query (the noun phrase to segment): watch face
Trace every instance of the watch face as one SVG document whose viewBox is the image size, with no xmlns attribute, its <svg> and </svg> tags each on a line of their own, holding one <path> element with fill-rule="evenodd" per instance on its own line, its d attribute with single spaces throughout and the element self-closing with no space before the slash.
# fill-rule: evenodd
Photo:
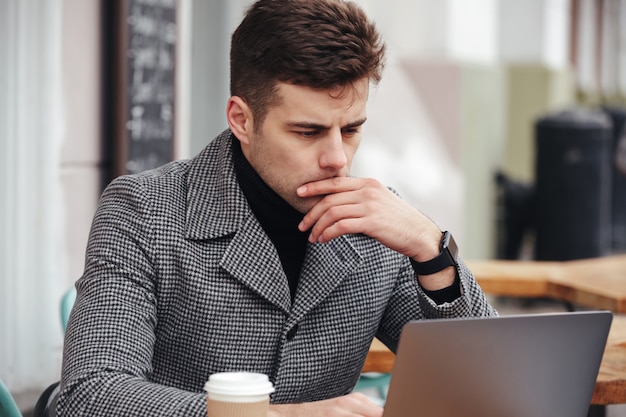
<svg viewBox="0 0 626 417">
<path fill-rule="evenodd" d="M 444 242 L 444 249 L 447 245 L 447 248 L 455 264 L 456 264 L 456 260 L 458 253 L 458 247 L 451 233 L 447 232 L 445 232 L 447 235 L 447 242 Z"/>
</svg>

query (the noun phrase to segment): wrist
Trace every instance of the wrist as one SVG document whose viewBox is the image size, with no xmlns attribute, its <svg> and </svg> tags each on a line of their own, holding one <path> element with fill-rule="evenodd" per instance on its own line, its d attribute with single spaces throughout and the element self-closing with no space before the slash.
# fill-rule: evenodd
<svg viewBox="0 0 626 417">
<path fill-rule="evenodd" d="M 411 259 L 413 267 L 418 275 L 431 275 L 451 266 L 455 266 L 457 262 L 458 248 L 450 232 L 446 231 L 441 234 L 436 255 L 424 261 L 420 261 L 415 257 Z"/>
<path fill-rule="evenodd" d="M 420 243 L 420 247 L 415 247 L 413 248 L 418 249 L 413 256 L 410 257 L 413 261 L 419 263 L 428 261 L 439 255 L 441 242 L 444 233 L 437 228 L 434 228 L 433 231 L 429 231 L 428 233 L 421 237 Z"/>
</svg>

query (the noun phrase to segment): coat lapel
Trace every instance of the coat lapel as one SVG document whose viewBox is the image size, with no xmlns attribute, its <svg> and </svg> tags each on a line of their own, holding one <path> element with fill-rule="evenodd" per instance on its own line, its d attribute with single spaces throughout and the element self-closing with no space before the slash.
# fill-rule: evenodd
<svg viewBox="0 0 626 417">
<path fill-rule="evenodd" d="M 305 316 L 307 312 L 316 306 L 322 301 L 340 284 L 342 280 L 358 268 L 361 263 L 362 259 L 359 253 L 350 243 L 346 236 L 342 236 L 324 244 L 313 244 L 308 246 L 308 250 L 302 270 L 297 292 L 288 326 L 295 324 Z"/>
<path fill-rule="evenodd" d="M 275 248 L 254 216 L 250 216 L 250 218 L 241 229 L 233 238 L 221 261 L 221 266 L 233 276 L 261 296 L 288 313 L 291 307 L 291 301 L 287 279 Z"/>
<path fill-rule="evenodd" d="M 192 240 L 209 240 L 232 235 L 232 240 L 221 261 L 221 266 L 233 276 L 265 299 L 287 312 L 290 310 L 290 297 L 287 281 L 275 248 L 252 213 L 237 181 L 232 160 L 231 141 L 231 132 L 227 129 L 192 160 L 188 178 L 186 238 Z"/>
<path fill-rule="evenodd" d="M 250 216 L 251 212 L 246 200 L 238 185 L 232 159 L 230 130 L 227 130 L 217 137 L 199 154 L 191 160 L 187 183 L 187 207 L 186 238 L 194 240 L 204 240 L 218 238 L 234 233 L 242 227 L 242 223 Z"/>
</svg>

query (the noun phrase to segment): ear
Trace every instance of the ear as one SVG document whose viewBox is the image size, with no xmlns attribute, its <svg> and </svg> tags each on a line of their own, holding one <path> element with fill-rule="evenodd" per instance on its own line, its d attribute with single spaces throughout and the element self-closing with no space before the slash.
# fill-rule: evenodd
<svg viewBox="0 0 626 417">
<path fill-rule="evenodd" d="M 231 96 L 227 103 L 226 113 L 228 125 L 235 136 L 244 144 L 249 144 L 250 138 L 253 131 L 253 121 L 251 109 L 241 97 L 237 96 Z"/>
</svg>

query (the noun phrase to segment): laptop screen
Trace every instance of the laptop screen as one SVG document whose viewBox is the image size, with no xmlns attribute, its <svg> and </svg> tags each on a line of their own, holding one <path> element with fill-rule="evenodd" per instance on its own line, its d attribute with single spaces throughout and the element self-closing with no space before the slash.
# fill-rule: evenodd
<svg viewBox="0 0 626 417">
<path fill-rule="evenodd" d="M 441 417 L 585 417 L 588 411 L 613 314 L 603 311 L 515 315 L 497 317 L 415 321 L 405 325 L 399 344 L 384 412 L 385 417 L 412 417 L 416 416 Z"/>
</svg>

